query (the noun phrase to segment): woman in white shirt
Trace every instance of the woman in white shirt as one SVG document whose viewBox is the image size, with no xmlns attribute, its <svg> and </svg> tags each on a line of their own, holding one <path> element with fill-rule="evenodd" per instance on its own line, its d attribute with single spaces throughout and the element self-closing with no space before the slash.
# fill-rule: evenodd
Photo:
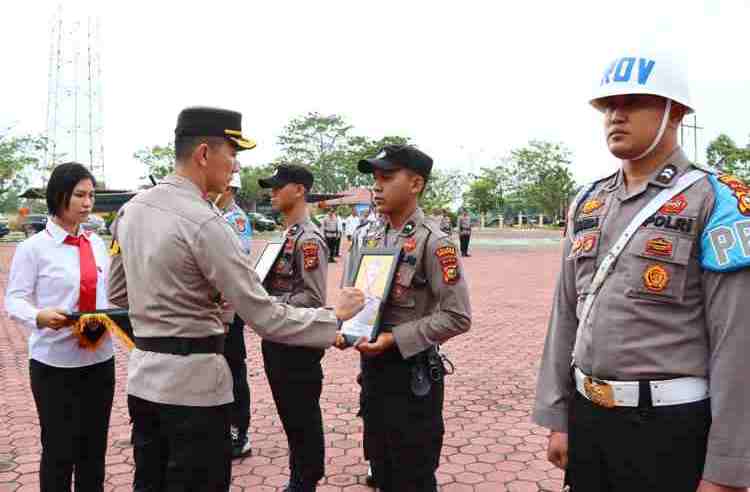
<svg viewBox="0 0 750 492">
<path fill-rule="evenodd" d="M 56 167 L 51 175 L 46 192 L 49 217 L 45 229 L 18 245 L 13 258 L 6 293 L 5 304 L 8 315 L 29 329 L 30 379 L 41 427 L 42 455 L 40 466 L 40 491 L 70 491 L 72 475 L 75 471 L 75 491 L 103 491 L 105 453 L 115 383 L 113 350 L 110 336 L 106 331 L 92 343 L 84 343 L 75 336 L 65 313 L 107 308 L 107 278 L 109 271 L 109 255 L 104 242 L 95 234 L 85 233 L 80 225 L 87 220 L 94 203 L 95 179 L 86 167 L 77 163 L 65 163 Z"/>
</svg>

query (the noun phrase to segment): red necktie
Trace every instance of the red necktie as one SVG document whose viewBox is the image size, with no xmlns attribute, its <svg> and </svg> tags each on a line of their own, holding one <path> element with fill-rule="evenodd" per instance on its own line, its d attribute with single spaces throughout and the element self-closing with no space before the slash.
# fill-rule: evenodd
<svg viewBox="0 0 750 492">
<path fill-rule="evenodd" d="M 78 312 L 87 312 L 96 310 L 96 299 L 97 269 L 90 241 L 84 234 L 77 237 L 69 236 L 64 240 L 65 244 L 72 245 L 79 248 L 80 266 L 80 294 L 78 308 Z"/>
</svg>

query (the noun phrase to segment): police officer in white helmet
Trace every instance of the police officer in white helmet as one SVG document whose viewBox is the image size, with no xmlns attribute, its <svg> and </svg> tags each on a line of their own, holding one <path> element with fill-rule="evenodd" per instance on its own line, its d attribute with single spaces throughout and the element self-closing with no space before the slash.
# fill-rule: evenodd
<svg viewBox="0 0 750 492">
<path fill-rule="evenodd" d="M 744 490 L 750 483 L 750 430 L 746 418 L 750 409 L 750 393 L 747 389 L 745 356 L 750 350 L 750 303 L 742 301 L 750 285 L 750 187 L 733 177 L 690 163 L 678 144 L 677 133 L 683 116 L 693 111 L 684 71 L 669 57 L 653 56 L 635 51 L 619 57 L 607 66 L 590 103 L 603 114 L 606 143 L 611 153 L 622 161 L 619 171 L 584 188 L 571 206 L 562 261 L 538 383 L 533 421 L 551 430 L 548 446 L 549 461 L 566 471 L 564 484 L 575 492 L 640 491 L 728 492 Z"/>
</svg>

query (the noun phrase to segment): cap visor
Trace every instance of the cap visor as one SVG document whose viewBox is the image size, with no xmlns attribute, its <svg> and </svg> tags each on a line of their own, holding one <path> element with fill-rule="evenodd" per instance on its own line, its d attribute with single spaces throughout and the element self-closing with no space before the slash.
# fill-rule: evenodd
<svg viewBox="0 0 750 492">
<path fill-rule="evenodd" d="M 364 173 L 372 173 L 375 169 L 384 170 L 390 170 L 399 168 L 400 166 L 388 160 L 382 159 L 364 159 L 359 161 L 358 166 L 359 172 Z"/>
<path fill-rule="evenodd" d="M 284 186 L 286 183 L 276 177 L 271 177 L 269 178 L 264 178 L 258 179 L 258 183 L 261 188 L 276 188 Z"/>
<path fill-rule="evenodd" d="M 227 138 L 236 144 L 239 150 L 248 150 L 252 149 L 256 147 L 256 142 L 250 139 L 246 139 L 241 137 L 240 138 L 227 136 Z"/>
</svg>

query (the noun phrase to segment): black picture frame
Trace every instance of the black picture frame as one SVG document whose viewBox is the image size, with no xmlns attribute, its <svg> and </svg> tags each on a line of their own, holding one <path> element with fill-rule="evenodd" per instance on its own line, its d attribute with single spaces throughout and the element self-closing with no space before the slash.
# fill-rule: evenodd
<svg viewBox="0 0 750 492">
<path fill-rule="evenodd" d="M 366 303 L 362 311 L 349 320 L 339 323 L 339 330 L 349 345 L 354 345 L 361 337 L 366 337 L 371 341 L 375 340 L 379 332 L 384 308 L 391 291 L 395 275 L 401 256 L 401 248 L 361 248 L 355 258 L 352 273 L 346 280 L 346 285 L 358 287 L 364 291 L 366 296 Z M 367 273 L 373 270 L 364 270 L 363 265 L 381 263 L 374 267 L 380 269 L 375 277 L 366 278 Z M 377 292 L 369 292 L 373 287 Z"/>
<path fill-rule="evenodd" d="M 265 280 L 279 257 L 282 253 L 284 246 L 284 242 L 267 242 L 265 245 L 263 250 L 255 262 L 254 269 L 258 275 L 262 284 Z"/>
</svg>

